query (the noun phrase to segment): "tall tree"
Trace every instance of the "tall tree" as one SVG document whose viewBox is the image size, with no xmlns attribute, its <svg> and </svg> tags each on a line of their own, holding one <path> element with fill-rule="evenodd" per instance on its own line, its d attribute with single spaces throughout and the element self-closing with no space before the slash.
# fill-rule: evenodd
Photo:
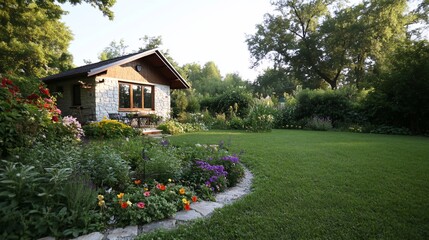
<svg viewBox="0 0 429 240">
<path fill-rule="evenodd" d="M 69 2 L 72 4 L 78 4 L 85 2 L 97 7 L 107 16 L 113 17 L 113 13 L 108 9 L 114 4 L 115 0 L 60 0 L 56 1 L 50 0 L 5 0 L 0 3 L 0 73 L 16 72 L 22 75 L 29 76 L 41 77 L 62 71 L 72 67 L 72 56 L 67 50 L 72 37 L 70 30 L 60 20 L 61 16 L 66 13 L 61 8 L 59 3 Z"/>
<path fill-rule="evenodd" d="M 264 22 L 257 26 L 256 34 L 249 36 L 246 40 L 250 51 L 256 65 L 265 59 L 271 60 L 275 66 L 294 73 L 302 82 L 310 82 L 317 83 L 323 80 L 335 89 L 341 81 L 345 83 L 354 83 L 358 85 L 369 71 L 377 70 L 397 43 L 405 39 L 407 26 L 415 21 L 417 15 L 412 12 L 406 12 L 407 1 L 403 0 L 393 1 L 386 0 L 378 1 L 372 0 L 364 1 L 354 6 L 332 5 L 341 1 L 327 0 L 278 0 L 273 3 L 276 8 L 277 14 L 266 14 Z"/>
<path fill-rule="evenodd" d="M 125 43 L 123 39 L 122 38 L 119 42 L 113 41 L 112 41 L 108 47 L 104 48 L 104 49 L 100 54 L 98 58 L 102 61 L 125 55 L 127 54 L 126 48 L 127 50 L 128 46 L 129 45 L 125 45 Z"/>
</svg>

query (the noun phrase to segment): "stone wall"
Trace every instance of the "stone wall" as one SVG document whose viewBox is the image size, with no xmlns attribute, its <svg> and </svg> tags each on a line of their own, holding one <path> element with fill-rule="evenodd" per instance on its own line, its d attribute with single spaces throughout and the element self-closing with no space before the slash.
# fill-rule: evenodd
<svg viewBox="0 0 429 240">
<path fill-rule="evenodd" d="M 117 79 L 101 78 L 96 78 L 95 83 L 96 81 L 95 94 L 95 98 L 96 110 L 95 108 L 96 120 L 98 121 L 102 120 L 104 117 L 108 118 L 110 113 L 118 113 L 119 105 L 119 88 Z"/>
<path fill-rule="evenodd" d="M 119 105 L 119 88 L 118 79 L 102 77 L 97 77 L 95 81 L 95 103 L 96 107 L 95 112 L 96 116 L 96 120 L 99 121 L 106 117 L 108 118 L 109 113 L 118 113 Z M 164 120 L 169 118 L 170 114 L 170 87 L 166 85 L 154 84 L 155 98 L 155 112 L 158 116 L 162 116 Z M 122 115 L 124 115 L 128 112 L 121 112 Z"/>
<path fill-rule="evenodd" d="M 170 87 L 165 85 L 163 85 L 155 84 L 155 110 L 158 116 L 162 116 L 162 120 L 164 121 L 170 118 L 171 107 L 170 94 Z"/>
</svg>

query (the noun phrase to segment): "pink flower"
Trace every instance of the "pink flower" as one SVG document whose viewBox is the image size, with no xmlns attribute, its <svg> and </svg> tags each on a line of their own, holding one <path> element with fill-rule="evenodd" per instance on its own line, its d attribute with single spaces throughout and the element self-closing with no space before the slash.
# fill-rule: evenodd
<svg viewBox="0 0 429 240">
<path fill-rule="evenodd" d="M 137 205 L 137 207 L 141 209 L 145 208 L 145 203 L 141 202 L 138 202 Z"/>
<path fill-rule="evenodd" d="M 147 191 L 143 193 L 145 197 L 149 197 L 150 195 L 150 191 Z"/>
</svg>

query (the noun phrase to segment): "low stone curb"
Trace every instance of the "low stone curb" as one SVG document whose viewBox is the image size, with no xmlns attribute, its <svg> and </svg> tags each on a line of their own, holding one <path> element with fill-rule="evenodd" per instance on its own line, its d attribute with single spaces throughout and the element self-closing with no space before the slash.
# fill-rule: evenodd
<svg viewBox="0 0 429 240">
<path fill-rule="evenodd" d="M 96 232 L 73 239 L 74 240 L 132 240 L 138 235 L 151 232 L 160 229 L 166 229 L 168 230 L 176 228 L 179 224 L 185 224 L 197 219 L 210 217 L 217 208 L 221 208 L 226 205 L 230 204 L 248 194 L 251 192 L 251 187 L 253 175 L 247 168 L 244 168 L 244 177 L 236 186 L 229 189 L 224 192 L 215 195 L 216 202 L 204 201 L 200 201 L 191 205 L 191 210 L 187 211 L 183 210 L 176 213 L 173 217 L 159 221 L 150 223 L 140 226 L 131 226 L 109 230 L 104 233 Z M 55 240 L 55 238 L 47 237 L 38 240 Z"/>
</svg>

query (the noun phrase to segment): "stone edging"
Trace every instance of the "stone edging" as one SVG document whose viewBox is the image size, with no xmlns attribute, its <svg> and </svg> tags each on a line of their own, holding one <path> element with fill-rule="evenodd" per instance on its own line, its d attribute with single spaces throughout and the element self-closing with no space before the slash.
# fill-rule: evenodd
<svg viewBox="0 0 429 240">
<path fill-rule="evenodd" d="M 132 240 L 138 235 L 151 232 L 158 229 L 174 229 L 179 225 L 188 223 L 194 220 L 211 216 L 216 208 L 220 208 L 226 205 L 230 204 L 248 194 L 251 192 L 251 187 L 253 175 L 245 166 L 244 169 L 244 177 L 236 186 L 228 189 L 224 192 L 219 193 L 215 195 L 216 202 L 204 201 L 200 201 L 191 205 L 191 210 L 187 211 L 183 210 L 178 212 L 170 218 L 155 222 L 150 223 L 140 226 L 131 226 L 109 230 L 104 233 L 96 232 L 73 239 L 74 240 Z M 38 240 L 55 240 L 51 237 L 45 237 Z"/>
</svg>

